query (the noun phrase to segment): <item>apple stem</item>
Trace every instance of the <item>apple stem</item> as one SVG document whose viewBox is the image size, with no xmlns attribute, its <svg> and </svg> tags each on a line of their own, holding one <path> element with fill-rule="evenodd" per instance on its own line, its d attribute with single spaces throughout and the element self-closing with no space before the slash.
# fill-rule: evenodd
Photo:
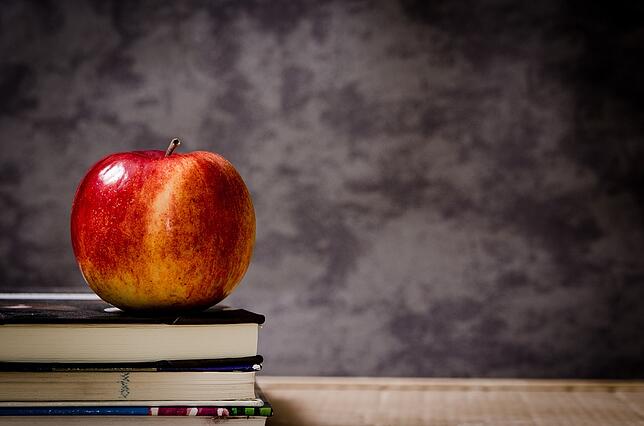
<svg viewBox="0 0 644 426">
<path fill-rule="evenodd" d="M 178 138 L 173 138 L 170 143 L 165 153 L 165 157 L 169 157 L 174 151 L 176 148 L 180 146 L 181 142 Z"/>
</svg>

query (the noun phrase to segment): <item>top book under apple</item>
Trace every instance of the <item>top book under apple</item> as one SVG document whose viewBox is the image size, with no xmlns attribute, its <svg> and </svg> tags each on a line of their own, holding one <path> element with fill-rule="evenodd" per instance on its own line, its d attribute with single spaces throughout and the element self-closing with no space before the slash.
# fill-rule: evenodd
<svg viewBox="0 0 644 426">
<path fill-rule="evenodd" d="M 241 309 L 218 306 L 202 311 L 179 316 L 160 316 L 132 315 L 119 310 L 90 294 L 0 294 L 0 362 L 114 363 L 125 362 L 147 362 L 167 360 L 193 360 L 249 357 L 257 355 L 258 328 L 265 320 L 264 316 Z"/>
</svg>

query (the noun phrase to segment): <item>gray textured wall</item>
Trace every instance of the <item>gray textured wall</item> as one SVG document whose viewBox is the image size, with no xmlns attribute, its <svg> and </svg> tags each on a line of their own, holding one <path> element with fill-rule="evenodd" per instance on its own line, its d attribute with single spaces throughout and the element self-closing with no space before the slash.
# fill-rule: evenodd
<svg viewBox="0 0 644 426">
<path fill-rule="evenodd" d="M 591 6 L 583 2 L 299 2 L 295 1 L 155 2 L 3 2 L 0 8 L 0 130 L 3 137 L 0 166 L 0 290 L 85 290 L 70 248 L 68 222 L 74 189 L 89 166 L 108 153 L 139 149 L 164 149 L 172 135 L 184 138 L 183 150 L 207 149 L 222 153 L 237 166 L 253 193 L 258 219 L 258 238 L 253 264 L 242 284 L 228 302 L 268 314 L 261 340 L 267 372 L 277 374 L 644 377 L 644 262 L 643 76 L 643 12 L 633 5 Z"/>
</svg>

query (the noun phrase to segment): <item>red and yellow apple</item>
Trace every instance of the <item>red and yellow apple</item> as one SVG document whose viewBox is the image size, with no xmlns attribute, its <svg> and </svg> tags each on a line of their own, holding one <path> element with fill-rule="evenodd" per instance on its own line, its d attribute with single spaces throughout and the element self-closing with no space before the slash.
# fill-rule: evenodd
<svg viewBox="0 0 644 426">
<path fill-rule="evenodd" d="M 91 168 L 78 187 L 73 204 L 71 218 L 71 236 L 75 256 L 84 278 L 92 290 L 106 301 L 124 310 L 137 311 L 176 311 L 202 309 L 221 301 L 236 287 L 249 266 L 255 239 L 255 214 L 249 191 L 233 165 L 221 156 L 210 152 L 198 151 L 186 154 L 172 153 L 180 142 L 174 138 L 167 151 L 139 151 L 113 154 L 100 161 Z"/>
</svg>

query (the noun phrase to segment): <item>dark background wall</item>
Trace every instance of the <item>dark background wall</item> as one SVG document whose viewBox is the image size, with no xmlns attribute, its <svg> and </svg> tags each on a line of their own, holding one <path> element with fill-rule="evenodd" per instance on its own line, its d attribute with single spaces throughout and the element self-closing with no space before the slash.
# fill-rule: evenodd
<svg viewBox="0 0 644 426">
<path fill-rule="evenodd" d="M 101 157 L 116 151 L 165 148 L 171 136 L 184 138 L 183 150 L 207 149 L 221 153 L 235 164 L 252 191 L 257 212 L 258 236 L 253 263 L 243 283 L 227 301 L 268 314 L 260 342 L 268 374 L 644 377 L 644 210 L 644 117 L 641 99 L 644 94 L 644 12 L 637 6 L 583 2 L 354 1 L 350 2 L 245 1 L 159 2 L 3 1 L 0 8 L 0 291 L 86 291 L 70 248 L 68 222 L 73 193 L 84 172 Z"/>
</svg>

